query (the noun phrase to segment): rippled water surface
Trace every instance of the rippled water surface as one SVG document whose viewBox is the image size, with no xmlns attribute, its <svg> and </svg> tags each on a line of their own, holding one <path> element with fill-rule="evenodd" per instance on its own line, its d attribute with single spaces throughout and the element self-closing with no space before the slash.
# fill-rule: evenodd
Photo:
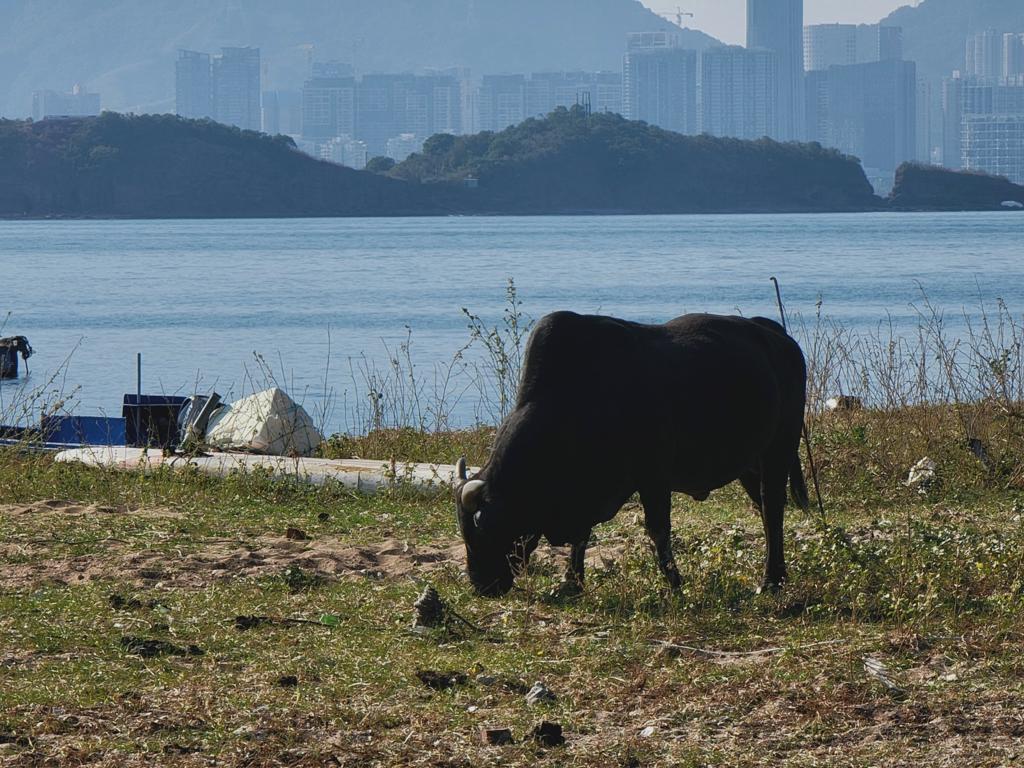
<svg viewBox="0 0 1024 768">
<path fill-rule="evenodd" d="M 30 362 L 33 386 L 60 369 L 64 392 L 75 390 L 78 414 L 117 413 L 121 394 L 135 389 L 135 353 L 143 353 L 145 392 L 187 393 L 212 387 L 231 397 L 265 381 L 253 353 L 261 354 L 276 376 L 312 410 L 322 410 L 325 392 L 333 392 L 328 429 L 348 428 L 362 375 L 352 375 L 349 359 L 364 355 L 382 366 L 412 328 L 413 355 L 424 378 L 432 381 L 432 363 L 447 360 L 469 339 L 462 306 L 495 323 L 502 316 L 505 280 L 514 277 L 525 312 L 536 319 L 555 308 L 604 313 L 642 321 L 662 321 L 686 312 L 707 311 L 777 316 L 769 275 L 779 276 L 789 311 L 811 316 L 820 297 L 825 312 L 863 330 L 891 320 L 910 331 L 923 292 L 956 323 L 960 314 L 1002 297 L 1018 315 L 1024 312 L 1024 215 L 1006 214 L 858 214 L 846 215 L 202 221 L 92 221 L 0 222 L 0 319 L 10 313 L 1 335 L 26 334 L 38 352 Z M 463 420 L 472 419 L 474 392 L 469 391 L 457 410 Z M 10 403 L 15 385 L 6 384 L 1 392 Z"/>
</svg>

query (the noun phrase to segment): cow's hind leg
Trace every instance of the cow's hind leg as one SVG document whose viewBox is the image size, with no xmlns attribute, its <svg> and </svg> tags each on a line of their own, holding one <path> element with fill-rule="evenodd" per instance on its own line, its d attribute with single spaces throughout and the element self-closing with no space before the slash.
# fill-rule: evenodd
<svg viewBox="0 0 1024 768">
<path fill-rule="evenodd" d="M 766 551 L 765 572 L 760 591 L 779 591 L 787 579 L 787 570 L 784 557 L 783 538 L 783 528 L 788 469 L 764 461 L 759 472 L 748 472 L 740 477 L 741 484 L 760 511 L 766 539 Z"/>
<path fill-rule="evenodd" d="M 653 543 L 659 567 L 672 588 L 676 590 L 681 589 L 681 579 L 673 555 L 671 543 L 671 492 L 666 490 L 654 492 L 641 490 L 640 494 L 645 516 L 645 527 Z"/>
</svg>

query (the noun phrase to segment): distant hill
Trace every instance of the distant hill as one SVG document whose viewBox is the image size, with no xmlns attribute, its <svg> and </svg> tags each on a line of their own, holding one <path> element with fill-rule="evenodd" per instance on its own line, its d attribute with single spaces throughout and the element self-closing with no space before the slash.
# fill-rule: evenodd
<svg viewBox="0 0 1024 768">
<path fill-rule="evenodd" d="M 1002 202 L 1013 202 L 1024 204 L 1024 186 L 1014 184 L 1004 177 L 972 172 L 956 172 L 937 167 L 914 164 L 905 164 L 896 171 L 895 184 L 889 200 L 894 207 L 903 210 L 946 210 L 953 211 L 976 210 L 1005 210 Z"/>
<path fill-rule="evenodd" d="M 175 50 L 182 47 L 216 52 L 222 46 L 249 45 L 261 47 L 271 88 L 298 87 L 305 75 L 310 44 L 317 59 L 353 61 L 360 72 L 401 72 L 428 68 L 469 67 L 474 75 L 570 69 L 620 70 L 627 32 L 677 28 L 633 0 L 442 0 L 413 2 L 406 0 L 85 0 L 0 0 L 0 115 L 23 117 L 30 113 L 33 89 L 68 90 L 77 81 L 102 94 L 104 108 L 120 111 L 173 112 Z M 697 31 L 681 32 L 684 45 L 699 49 L 717 41 Z"/>
<path fill-rule="evenodd" d="M 883 20 L 884 24 L 904 27 L 904 57 L 917 62 L 919 74 L 936 81 L 949 76 L 953 69 L 964 69 L 966 39 L 970 34 L 991 29 L 1007 32 L 1017 31 L 1024 32 L 1024 0 L 925 0 L 918 7 L 904 6 Z"/>
<path fill-rule="evenodd" d="M 448 213 L 439 195 L 427 196 L 421 190 L 396 180 L 315 160 L 297 151 L 290 139 L 246 132 L 207 121 L 189 121 L 170 116 L 127 117 L 108 112 L 101 117 L 31 122 L 0 121 L 0 217 L 75 216 L 153 218 L 332 216 L 362 216 Z"/>
<path fill-rule="evenodd" d="M 530 120 L 501 132 L 462 137 L 441 135 L 430 138 L 421 154 L 414 155 L 391 170 L 390 175 L 410 182 L 442 187 L 475 178 L 479 186 L 464 203 L 477 212 L 532 213 L 650 213 L 832 211 L 875 209 L 881 205 L 857 160 L 816 144 L 782 144 L 766 139 L 754 142 L 701 136 L 686 136 L 606 113 L 587 116 L 581 108 L 559 109 L 543 120 Z"/>
</svg>

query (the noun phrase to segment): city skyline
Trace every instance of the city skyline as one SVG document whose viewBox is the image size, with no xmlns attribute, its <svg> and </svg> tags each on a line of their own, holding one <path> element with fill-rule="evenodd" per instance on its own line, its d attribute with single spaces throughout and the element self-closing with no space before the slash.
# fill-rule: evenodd
<svg viewBox="0 0 1024 768">
<path fill-rule="evenodd" d="M 684 25 L 704 32 L 728 44 L 744 44 L 747 35 L 745 12 L 746 0 L 645 0 L 641 0 L 642 4 L 653 11 L 673 20 L 677 7 L 688 13 L 693 13 L 693 17 L 683 16 Z M 917 0 L 859 0 L 852 2 L 845 0 L 804 0 L 804 24 L 809 25 L 827 23 L 876 23 L 902 6 L 917 5 Z"/>
</svg>

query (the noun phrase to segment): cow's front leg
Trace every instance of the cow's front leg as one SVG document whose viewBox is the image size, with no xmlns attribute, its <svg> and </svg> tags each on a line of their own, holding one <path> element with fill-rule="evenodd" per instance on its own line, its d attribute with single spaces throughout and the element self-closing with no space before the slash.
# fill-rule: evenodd
<svg viewBox="0 0 1024 768">
<path fill-rule="evenodd" d="M 575 597 L 583 593 L 584 581 L 585 555 L 590 537 L 590 530 L 580 542 L 572 544 L 565 574 L 562 582 L 550 593 L 553 600 Z"/>
<path fill-rule="evenodd" d="M 653 543 L 659 567 L 673 590 L 680 590 L 681 580 L 673 555 L 671 543 L 671 491 L 646 492 L 641 491 L 641 499 L 644 509 L 646 530 Z"/>
</svg>

